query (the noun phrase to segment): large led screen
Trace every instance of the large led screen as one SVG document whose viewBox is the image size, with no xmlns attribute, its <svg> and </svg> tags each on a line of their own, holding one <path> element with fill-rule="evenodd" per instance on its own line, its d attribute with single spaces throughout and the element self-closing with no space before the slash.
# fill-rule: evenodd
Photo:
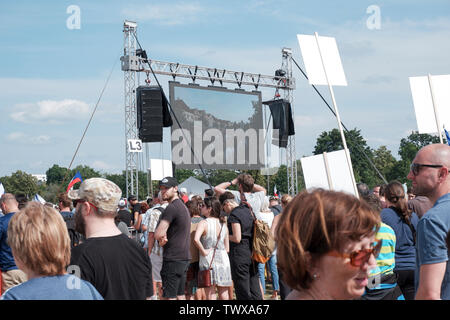
<svg viewBox="0 0 450 320">
<path fill-rule="evenodd" d="M 169 82 L 170 98 L 172 110 L 176 117 L 173 121 L 171 137 L 172 149 L 172 160 L 177 168 L 192 169 L 198 169 L 199 164 L 206 169 L 257 170 L 263 168 L 265 163 L 264 150 L 265 131 L 264 131 L 261 93 L 256 91 L 231 90 L 220 87 L 203 87 L 196 85 L 187 85 L 176 82 Z"/>
</svg>

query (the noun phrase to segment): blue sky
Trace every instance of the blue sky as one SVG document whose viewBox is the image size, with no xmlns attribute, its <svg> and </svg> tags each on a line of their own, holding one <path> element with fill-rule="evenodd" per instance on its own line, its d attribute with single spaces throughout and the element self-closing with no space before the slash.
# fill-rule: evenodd
<svg viewBox="0 0 450 320">
<path fill-rule="evenodd" d="M 2 1 L 0 5 L 0 111 L 0 143 L 2 150 L 0 177 L 21 170 L 34 174 L 41 174 L 54 164 L 68 166 L 111 68 L 115 65 L 112 77 L 73 165 L 89 165 L 103 172 L 121 172 L 125 166 L 124 78 L 118 61 L 123 47 L 122 25 L 125 18 L 138 22 L 138 38 L 151 59 L 271 75 L 281 67 L 281 48 L 292 47 L 294 59 L 304 68 L 296 34 L 318 34 L 336 38 L 349 86 L 335 88 L 335 94 L 342 120 L 349 129 L 358 128 L 372 149 L 385 144 L 396 157 L 400 140 L 417 128 L 408 77 L 432 74 L 449 74 L 450 2 L 446 0 L 417 1 L 413 0 L 293 1 L 284 0 L 214 1 L 72 1 Z M 294 95 L 297 157 L 311 155 L 317 138 L 321 132 L 337 127 L 335 119 L 298 70 L 293 67 L 297 85 Z M 366 11 L 370 5 L 379 6 L 381 15 L 380 30 L 370 30 L 365 23 L 370 16 Z M 71 15 L 65 11 L 71 4 L 80 7 L 80 29 L 68 29 L 65 22 Z M 152 146 L 150 157 L 161 158 L 160 146 Z M 274 90 L 264 88 L 262 100 L 273 98 Z M 158 76 L 167 94 L 169 77 Z M 330 102 L 328 87 L 318 88 Z M 171 152 L 167 144 L 162 149 L 166 156 Z"/>
</svg>

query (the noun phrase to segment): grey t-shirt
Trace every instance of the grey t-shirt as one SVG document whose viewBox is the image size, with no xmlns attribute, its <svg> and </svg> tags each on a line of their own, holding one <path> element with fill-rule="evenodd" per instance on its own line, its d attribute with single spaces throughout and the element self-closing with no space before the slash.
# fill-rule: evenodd
<svg viewBox="0 0 450 320">
<path fill-rule="evenodd" d="M 247 201 L 251 206 L 254 213 L 260 212 L 261 211 L 261 207 L 264 201 L 265 194 L 263 190 L 258 192 L 250 193 L 245 192 L 244 194 L 247 200 Z M 241 202 L 241 198 L 240 193 L 239 191 L 230 190 L 230 192 L 234 195 L 237 202 L 239 203 Z"/>
</svg>

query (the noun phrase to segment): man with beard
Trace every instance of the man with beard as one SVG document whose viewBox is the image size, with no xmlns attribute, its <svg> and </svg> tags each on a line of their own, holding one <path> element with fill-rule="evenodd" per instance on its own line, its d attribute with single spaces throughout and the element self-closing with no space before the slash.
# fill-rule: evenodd
<svg viewBox="0 0 450 320">
<path fill-rule="evenodd" d="M 101 178 L 91 178 L 82 182 L 79 190 L 71 190 L 68 195 L 70 199 L 78 199 L 75 216 L 76 230 L 85 235 L 86 239 L 83 243 L 73 249 L 71 257 L 71 266 L 77 266 L 80 270 L 82 279 L 91 283 L 106 300 L 118 299 L 125 300 L 149 299 L 153 294 L 151 265 L 147 254 L 137 243 L 126 236 L 118 229 L 114 221 L 116 214 L 117 204 L 122 194 L 120 188 L 111 181 Z"/>
<path fill-rule="evenodd" d="M 408 175 L 408 179 L 412 181 L 413 190 L 416 195 L 428 197 L 433 206 L 419 221 L 417 227 L 416 246 L 417 250 L 416 289 L 416 299 L 450 299 L 450 266 L 448 262 L 448 253 L 446 243 L 446 238 L 447 234 L 450 230 L 450 176 L 449 172 L 450 164 L 450 146 L 442 144 L 432 144 L 426 146 L 419 150 L 411 165 L 411 169 Z"/>
<path fill-rule="evenodd" d="M 190 248 L 190 237 L 191 219 L 190 214 L 186 206 L 179 197 L 178 192 L 178 183 L 176 179 L 172 177 L 166 177 L 159 182 L 162 199 L 169 202 L 169 204 L 161 215 L 159 224 L 155 231 L 155 238 L 163 248 L 163 261 L 161 271 L 161 275 L 163 291 L 163 299 L 176 300 L 185 300 L 185 291 L 186 273 L 191 259 Z"/>
</svg>

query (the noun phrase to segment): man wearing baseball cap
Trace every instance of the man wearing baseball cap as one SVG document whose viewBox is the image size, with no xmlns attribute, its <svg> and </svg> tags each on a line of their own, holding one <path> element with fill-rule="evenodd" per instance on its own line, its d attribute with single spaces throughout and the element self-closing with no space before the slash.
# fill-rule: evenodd
<svg viewBox="0 0 450 320">
<path fill-rule="evenodd" d="M 161 271 L 161 275 L 163 291 L 163 299 L 176 300 L 185 300 L 185 293 L 186 272 L 188 268 L 191 257 L 190 250 L 190 232 L 191 220 L 189 211 L 183 202 L 179 197 L 178 190 L 178 183 L 176 179 L 172 177 L 166 177 L 159 182 L 162 199 L 169 202 L 169 204 L 161 215 L 159 224 L 155 231 L 155 238 L 163 248 L 163 261 Z"/>
<path fill-rule="evenodd" d="M 114 221 L 117 211 L 117 206 L 122 194 L 121 189 L 111 181 L 101 178 L 92 178 L 83 181 L 79 189 L 70 191 L 68 195 L 71 199 L 78 200 L 76 208 L 75 221 L 77 231 L 85 235 L 86 241 L 73 249 L 71 257 L 71 266 L 77 266 L 81 273 L 81 278 L 91 283 L 105 299 L 133 300 L 150 298 L 153 294 L 151 265 L 147 254 L 137 243 L 126 236 L 118 229 Z"/>
</svg>

